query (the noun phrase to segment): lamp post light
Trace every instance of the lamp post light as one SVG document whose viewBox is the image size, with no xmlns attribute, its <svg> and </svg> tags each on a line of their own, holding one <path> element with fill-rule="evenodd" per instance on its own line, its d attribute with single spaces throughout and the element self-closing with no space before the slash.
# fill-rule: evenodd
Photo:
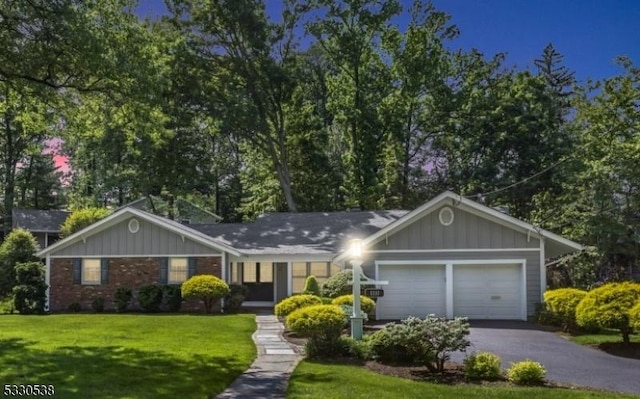
<svg viewBox="0 0 640 399">
<path fill-rule="evenodd" d="M 356 239 L 351 241 L 349 252 L 353 271 L 353 283 L 352 285 L 353 301 L 351 321 L 351 337 L 356 340 L 361 340 L 363 333 L 363 319 L 361 309 L 360 287 L 361 273 L 362 275 L 361 267 L 363 262 L 362 257 L 362 251 L 361 240 Z"/>
</svg>

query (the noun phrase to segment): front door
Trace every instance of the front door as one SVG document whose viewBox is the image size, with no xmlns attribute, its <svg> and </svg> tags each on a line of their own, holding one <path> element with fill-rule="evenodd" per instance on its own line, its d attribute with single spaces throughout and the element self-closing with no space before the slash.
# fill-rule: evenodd
<svg viewBox="0 0 640 399">
<path fill-rule="evenodd" d="M 249 291 L 246 301 L 264 301 L 273 302 L 274 298 L 274 283 L 273 262 L 244 262 L 242 268 L 242 284 L 248 287 Z"/>
</svg>

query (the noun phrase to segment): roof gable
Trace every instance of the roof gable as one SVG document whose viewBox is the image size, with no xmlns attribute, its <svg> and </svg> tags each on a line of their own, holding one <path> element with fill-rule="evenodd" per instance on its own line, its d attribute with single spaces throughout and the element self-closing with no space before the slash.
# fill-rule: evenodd
<svg viewBox="0 0 640 399">
<path fill-rule="evenodd" d="M 135 208 L 123 208 L 101 220 L 67 237 L 40 251 L 36 254 L 39 258 L 52 254 L 77 242 L 84 241 L 88 238 L 113 227 L 126 220 L 134 216 L 153 225 L 159 226 L 184 238 L 187 238 L 199 244 L 219 251 L 223 251 L 238 256 L 240 255 L 238 251 L 231 247 L 199 232 L 174 221 L 151 214 Z"/>
<path fill-rule="evenodd" d="M 557 256 L 561 254 L 583 249 L 582 245 L 523 221 L 468 199 L 462 196 L 449 191 L 446 191 L 383 228 L 364 239 L 362 243 L 364 247 L 371 247 L 387 237 L 403 229 L 445 205 L 461 209 L 485 219 L 539 239 L 549 240 L 553 242 L 553 247 L 557 254 L 549 253 L 548 256 Z M 333 261 L 345 260 L 347 252 L 341 252 Z"/>
</svg>

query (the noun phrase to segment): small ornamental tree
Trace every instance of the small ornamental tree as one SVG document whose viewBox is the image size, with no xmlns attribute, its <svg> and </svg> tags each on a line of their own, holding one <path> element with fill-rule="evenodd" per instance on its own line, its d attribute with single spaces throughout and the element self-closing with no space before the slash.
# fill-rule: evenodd
<svg viewBox="0 0 640 399">
<path fill-rule="evenodd" d="M 303 294 L 306 294 L 320 296 L 320 287 L 318 282 L 315 276 L 311 275 L 306 278 L 304 288 L 303 290 Z"/>
<path fill-rule="evenodd" d="M 375 302 L 370 298 L 362 295 L 360 296 L 361 306 L 361 311 L 368 314 L 372 313 L 375 309 Z M 332 300 L 332 304 L 337 305 L 348 305 L 353 306 L 353 294 L 349 294 L 351 295 L 346 295 L 340 296 Z"/>
<path fill-rule="evenodd" d="M 78 209 L 70 214 L 62 225 L 61 228 L 61 236 L 66 237 L 89 226 L 105 217 L 109 214 L 109 210 L 105 208 L 88 207 L 88 208 Z"/>
<path fill-rule="evenodd" d="M 313 305 L 298 309 L 287 316 L 286 320 L 286 324 L 289 329 L 301 335 L 309 338 L 306 347 L 307 356 L 312 357 L 330 357 L 339 354 L 341 351 L 340 338 L 342 331 L 346 324 L 346 319 L 343 311 L 338 305 Z"/>
<path fill-rule="evenodd" d="M 630 335 L 633 330 L 630 311 L 640 300 L 640 284 L 627 282 L 623 283 L 613 283 L 607 284 L 589 291 L 576 308 L 576 317 L 578 325 L 583 326 L 595 325 L 604 328 L 618 329 L 622 335 L 623 343 L 630 344 Z"/>
<path fill-rule="evenodd" d="M 45 273 L 43 265 L 39 262 L 29 262 L 25 263 L 21 263 L 16 266 L 16 276 L 17 284 L 13 289 L 15 309 L 22 314 L 41 314 L 45 312 L 46 294 L 47 285 L 45 282 Z"/>
<path fill-rule="evenodd" d="M 561 321 L 563 329 L 566 331 L 571 331 L 576 329 L 576 308 L 582 299 L 587 295 L 586 291 L 573 288 L 562 288 L 544 292 L 544 301 L 548 311 L 554 316 Z"/>
<path fill-rule="evenodd" d="M 40 249 L 34 236 L 28 230 L 17 228 L 10 232 L 0 246 L 0 299 L 12 293 L 12 289 L 16 284 L 16 267 L 18 263 L 34 262 L 38 260 L 34 254 Z"/>
<path fill-rule="evenodd" d="M 219 300 L 230 292 L 229 286 L 224 281 L 217 277 L 210 275 L 197 275 L 190 278 L 183 283 L 181 289 L 183 299 L 189 299 L 193 298 L 201 300 L 204 304 L 206 313 L 211 313 L 213 309 L 215 302 Z"/>
<path fill-rule="evenodd" d="M 322 300 L 318 296 L 312 295 L 307 295 L 304 294 L 300 295 L 295 295 L 284 299 L 274 306 L 274 312 L 276 316 L 285 317 L 287 316 L 296 310 L 302 308 L 309 306 L 322 304 Z"/>
</svg>

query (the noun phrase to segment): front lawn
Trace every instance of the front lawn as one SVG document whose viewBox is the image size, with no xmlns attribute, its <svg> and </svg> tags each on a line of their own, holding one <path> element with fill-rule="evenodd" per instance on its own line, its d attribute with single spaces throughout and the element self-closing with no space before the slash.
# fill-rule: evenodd
<svg viewBox="0 0 640 399">
<path fill-rule="evenodd" d="M 226 316 L 81 314 L 73 315 L 29 316 L 9 315 L 0 316 L 0 380 L 3 384 L 50 384 L 55 387 L 56 397 L 67 398 L 134 399 L 207 398 L 222 391 L 239 375 L 247 369 L 257 354 L 251 336 L 255 329 L 254 315 L 232 315 Z"/>
<path fill-rule="evenodd" d="M 629 358 L 640 359 L 640 334 L 631 334 L 630 339 L 630 344 L 626 345 L 622 342 L 620 331 L 610 330 L 605 330 L 599 333 L 571 335 L 569 339 L 576 343 L 593 347 L 616 356 Z"/>
<path fill-rule="evenodd" d="M 596 398 L 600 399 L 617 398 L 638 398 L 638 396 L 595 391 L 540 387 L 536 388 L 510 387 L 490 387 L 470 384 L 462 385 L 443 385 L 414 381 L 406 379 L 378 374 L 358 366 L 330 364 L 308 361 L 304 361 L 299 364 L 291 378 L 287 395 L 288 399 L 318 398 L 329 399 L 412 398 L 446 399 L 451 398 L 474 398 L 483 399 L 487 398 L 534 399 Z"/>
</svg>

